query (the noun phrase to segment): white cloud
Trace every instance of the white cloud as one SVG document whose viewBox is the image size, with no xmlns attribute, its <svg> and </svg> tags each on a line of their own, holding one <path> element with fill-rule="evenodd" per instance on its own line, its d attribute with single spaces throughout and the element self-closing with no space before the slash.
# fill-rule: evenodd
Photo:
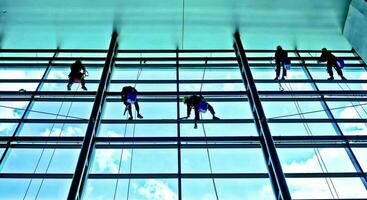
<svg viewBox="0 0 367 200">
<path fill-rule="evenodd" d="M 367 134 L 366 127 L 367 129 L 367 125 L 364 123 L 341 123 L 341 127 L 342 127 L 344 132 L 345 132 L 349 135 L 365 135 Z M 359 106 L 355 107 L 357 108 L 352 107 L 348 107 L 343 109 L 337 117 L 344 118 L 353 119 L 357 119 L 362 118 L 358 115 L 360 115 L 363 117 L 362 113 L 357 113 L 361 111 L 359 111 L 355 110 L 359 108 Z M 345 105 L 347 106 L 352 106 L 351 102 L 350 104 Z"/>
<path fill-rule="evenodd" d="M 174 200 L 178 198 L 176 193 L 169 188 L 166 184 L 161 181 L 160 181 L 153 179 L 149 179 L 144 185 L 144 186 L 139 188 L 138 190 L 139 194 L 149 200 Z"/>
<path fill-rule="evenodd" d="M 96 151 L 95 156 L 95 161 L 94 165 L 96 165 L 97 169 L 97 171 L 101 172 L 105 172 L 118 173 L 119 169 L 120 159 L 121 158 L 123 162 L 128 161 L 129 157 L 130 157 L 130 153 L 127 149 L 123 149 L 122 155 L 122 159 L 121 156 L 121 150 L 119 149 L 102 149 L 104 150 L 100 150 Z"/>
<path fill-rule="evenodd" d="M 129 160 L 130 156 L 130 152 L 126 149 L 101 149 L 96 151 L 95 156 L 95 161 L 94 165 L 96 165 L 98 173 L 99 172 L 107 172 L 118 173 L 119 166 L 121 158 L 123 163 Z M 107 137 L 115 137 L 120 135 L 113 131 L 108 131 L 106 134 Z M 121 152 L 122 150 L 122 154 L 121 156 Z"/>
<path fill-rule="evenodd" d="M 80 134 L 77 133 L 79 133 L 83 130 L 82 129 L 78 127 L 74 127 L 68 126 L 62 130 L 59 128 L 54 128 L 53 127 L 52 132 L 50 135 L 50 130 L 48 127 L 43 133 L 42 131 L 41 136 L 76 136 Z M 61 135 L 60 134 L 61 132 Z"/>
<path fill-rule="evenodd" d="M 331 183 L 330 179 L 320 178 L 288 178 L 287 181 L 293 198 L 332 198 L 332 195 L 328 187 L 327 182 L 328 181 L 330 185 L 333 183 L 335 187 L 340 198 L 356 198 L 367 197 L 367 192 L 359 178 L 333 178 Z M 320 149 L 320 152 L 324 160 L 329 172 L 350 172 L 355 171 L 351 163 L 344 152 L 344 149 Z M 316 155 L 307 160 L 295 161 L 287 165 L 283 164 L 283 168 L 284 172 L 291 173 L 300 173 L 305 172 L 309 173 L 316 172 L 322 172 L 317 159 Z M 334 191 L 333 193 L 335 196 L 336 194 Z M 367 154 L 363 156 L 364 158 Z"/>
<path fill-rule="evenodd" d="M 22 110 L 17 110 L 9 108 L 6 108 L 0 107 L 0 118 L 17 119 L 21 118 L 21 116 Z M 12 107 L 19 108 L 23 108 L 26 106 L 27 102 L 1 102 L 0 105 Z M 9 123 L 0 123 L 0 132 L 6 132 L 6 130 L 10 129 L 13 125 Z"/>
</svg>

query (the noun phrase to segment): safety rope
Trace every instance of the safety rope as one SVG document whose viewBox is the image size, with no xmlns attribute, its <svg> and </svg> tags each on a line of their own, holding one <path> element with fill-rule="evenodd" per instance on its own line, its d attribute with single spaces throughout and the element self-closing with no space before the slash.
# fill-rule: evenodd
<svg viewBox="0 0 367 200">
<path fill-rule="evenodd" d="M 120 158 L 118 170 L 117 174 L 118 173 L 120 173 L 121 169 L 122 162 L 123 156 L 123 150 L 125 149 L 121 149 Z M 113 198 L 114 200 L 116 199 L 116 195 L 119 181 L 119 179 L 116 179 L 116 182 L 114 190 L 114 194 Z M 123 137 L 125 138 L 126 137 L 127 129 L 127 123 L 125 123 L 124 133 Z M 128 118 L 127 116 L 126 119 Z"/>
<path fill-rule="evenodd" d="M 45 150 L 45 148 L 43 148 L 41 152 L 40 156 L 37 161 L 36 166 L 33 172 L 33 174 L 35 174 L 42 158 Z M 25 199 L 27 195 L 31 184 L 33 180 L 32 178 L 28 184 L 26 191 L 23 197 L 23 200 Z M 64 101 L 63 101 L 60 106 L 56 115 L 55 119 L 57 119 L 62 108 L 64 103 Z M 48 133 L 47 138 L 52 134 L 52 130 L 54 129 L 55 123 L 53 123 L 50 130 L 49 135 Z"/>
<path fill-rule="evenodd" d="M 208 143 L 206 139 L 205 144 L 206 142 L 206 149 L 207 155 L 209 166 L 210 172 L 212 176 L 213 174 L 212 164 L 211 162 L 210 151 L 208 147 Z M 205 76 L 207 65 L 208 60 L 206 60 L 205 63 L 204 69 L 202 77 L 201 87 L 200 88 L 200 94 L 201 94 L 203 86 L 203 84 Z M 216 183 L 214 178 L 212 178 L 212 181 L 215 194 L 216 198 L 216 200 L 219 200 L 219 198 Z M 204 123 L 201 123 L 203 131 L 205 138 L 207 137 L 206 131 Z M 201 113 L 201 120 L 202 118 L 203 117 Z"/>
<path fill-rule="evenodd" d="M 323 173 L 328 173 L 328 170 L 323 158 L 318 148 L 313 148 L 315 154 L 318 161 L 318 163 Z M 337 191 L 333 182 L 331 178 L 325 177 L 325 179 L 326 183 L 333 198 L 334 200 L 335 198 L 333 191 L 334 191 L 338 199 L 339 197 Z M 313 136 L 312 130 L 311 129 L 307 123 L 302 123 L 305 129 L 308 136 Z M 293 101 L 297 110 L 298 113 L 302 113 L 302 111 L 301 106 L 300 106 L 298 101 Z M 290 82 L 288 88 L 287 84 L 284 84 L 288 91 L 293 91 Z M 305 119 L 305 117 L 303 114 L 299 114 L 302 119 Z M 314 143 L 314 142 L 312 138 L 311 142 Z M 292 96 L 293 98 L 293 93 Z"/>
<path fill-rule="evenodd" d="M 51 156 L 46 169 L 46 173 L 48 172 L 49 168 L 56 151 L 56 149 L 57 148 L 53 149 Z M 37 192 L 35 200 L 36 199 L 37 199 L 41 189 L 44 182 L 44 178 L 43 178 Z M 74 102 L 71 102 L 66 115 L 65 119 L 67 119 L 67 117 L 69 114 L 71 110 L 71 108 Z M 59 137 L 60 137 L 62 133 L 65 126 L 65 123 L 63 123 L 61 127 L 60 132 L 58 136 Z M 78 91 L 80 84 L 79 84 L 76 90 L 77 91 Z M 75 98 L 75 95 L 77 94 L 74 94 L 73 98 Z M 51 131 L 50 134 L 52 131 L 51 129 Z M 57 141 L 56 144 L 58 143 Z"/>
<path fill-rule="evenodd" d="M 276 119 L 288 117 L 297 116 L 303 114 L 311 114 L 325 111 L 324 109 L 320 109 L 320 110 L 309 111 L 300 113 L 289 114 L 285 115 L 281 115 L 270 118 L 267 119 Z M 38 113 L 42 114 L 53 115 L 57 116 L 64 117 L 72 118 L 82 120 L 89 120 L 84 118 L 79 117 L 62 115 L 61 114 L 57 115 L 57 113 L 53 113 L 41 111 L 33 110 L 27 110 L 30 112 Z M 339 107 L 330 108 L 330 110 L 336 110 L 343 109 L 351 107 L 357 107 L 361 106 L 364 111 L 367 115 L 367 112 L 362 106 L 367 105 L 367 103 L 358 103 L 358 105 L 341 106 Z M 0 107 L 12 109 L 17 110 L 24 110 L 26 109 L 12 106 L 8 106 L 0 105 Z"/>
<path fill-rule="evenodd" d="M 41 114 L 52 115 L 61 117 L 65 117 L 77 119 L 84 120 L 88 120 L 88 119 L 72 116 L 70 116 L 54 113 L 42 111 L 28 109 L 28 112 L 38 113 Z M 0 105 L 0 107 L 12 109 L 17 110 L 23 110 L 23 111 L 27 109 L 23 108 L 22 108 L 11 106 Z"/>
<path fill-rule="evenodd" d="M 143 64 L 146 62 L 141 60 L 140 63 L 141 66 L 139 70 L 138 71 L 135 84 L 134 85 L 134 89 L 136 86 L 137 82 L 139 79 L 142 73 L 143 68 Z M 130 175 L 132 171 L 133 155 L 134 149 L 132 147 L 131 152 L 131 156 L 129 170 Z M 123 155 L 123 149 L 121 149 L 120 159 L 119 164 L 118 173 L 120 173 L 122 163 Z M 126 196 L 127 200 L 129 199 L 130 191 L 131 180 L 129 177 L 128 184 L 127 192 Z M 118 178 L 116 181 L 114 192 L 114 196 L 113 199 L 115 200 L 116 198 L 117 191 L 119 180 Z M 133 136 L 132 134 L 133 139 L 134 140 L 135 135 L 136 124 L 134 122 L 133 127 Z M 127 126 L 128 124 L 126 122 L 125 127 L 124 134 L 124 138 L 126 137 L 127 131 Z M 137 118 L 137 112 L 135 109 L 135 118 Z M 141 59 L 142 57 L 142 52 L 140 55 Z M 126 120 L 128 117 L 127 115 Z M 133 140 L 133 144 L 134 144 L 134 142 Z"/>
<path fill-rule="evenodd" d="M 134 148 L 132 148 L 131 151 L 131 156 L 129 168 L 129 173 L 131 176 L 132 171 L 133 159 L 134 152 Z M 127 194 L 127 198 L 125 199 L 129 200 L 130 192 L 131 178 L 129 178 L 128 181 Z M 135 144 L 134 140 L 135 136 L 136 125 L 134 122 L 133 127 L 132 143 L 133 144 Z M 137 117 L 137 113 L 135 110 L 135 118 Z"/>
<path fill-rule="evenodd" d="M 362 104 L 359 102 L 358 101 L 356 106 L 353 102 L 354 101 L 350 101 L 351 105 L 350 107 L 353 107 L 360 119 L 363 119 L 362 115 L 360 113 L 357 108 L 358 107 L 360 107 L 367 116 L 367 111 L 364 109 L 363 105 L 367 104 L 367 103 L 363 104 Z M 340 84 L 339 82 L 338 85 L 342 90 L 342 91 L 346 91 L 345 90 Z M 351 89 L 347 83 L 345 83 L 345 84 L 349 91 L 351 91 Z M 364 124 L 367 128 L 367 123 L 365 123 Z M 354 97 L 356 97 L 356 95 L 351 95 Z"/>
</svg>

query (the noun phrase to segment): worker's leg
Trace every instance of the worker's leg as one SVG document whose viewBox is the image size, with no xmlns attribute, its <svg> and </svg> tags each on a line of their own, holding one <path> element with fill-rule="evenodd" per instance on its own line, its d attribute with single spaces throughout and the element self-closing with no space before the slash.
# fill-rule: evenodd
<svg viewBox="0 0 367 200">
<path fill-rule="evenodd" d="M 198 107 L 195 107 L 194 110 L 195 114 L 194 127 L 195 128 L 197 128 L 197 122 L 200 118 L 199 113 L 200 115 Z"/>
<path fill-rule="evenodd" d="M 219 118 L 215 116 L 215 112 L 213 107 L 209 104 L 208 105 L 208 109 L 212 115 L 213 117 L 213 119 L 219 119 Z"/>
<path fill-rule="evenodd" d="M 124 116 L 127 110 L 129 115 L 129 120 L 132 120 L 132 113 L 131 104 L 126 101 L 126 99 L 124 99 L 124 103 L 125 107 Z"/>
<path fill-rule="evenodd" d="M 135 105 L 135 108 L 137 113 L 137 117 L 141 119 L 144 117 L 140 114 L 140 108 L 137 100 L 134 105 Z"/>
<path fill-rule="evenodd" d="M 69 78 L 67 86 L 67 89 L 70 90 L 71 90 L 71 87 L 73 83 L 73 80 L 70 76 Z"/>
<path fill-rule="evenodd" d="M 283 80 L 286 75 L 287 77 L 287 71 L 285 67 L 284 63 L 282 63 L 282 72 L 283 70 L 282 74 L 282 78 Z"/>
<path fill-rule="evenodd" d="M 338 75 L 342 77 L 343 75 L 343 73 L 341 69 L 337 63 L 334 63 L 334 67 L 337 72 Z"/>
<path fill-rule="evenodd" d="M 278 79 L 278 78 L 280 74 L 281 67 L 281 63 L 280 62 L 276 62 L 276 71 L 275 69 L 276 73 L 276 78 L 275 76 L 274 80 Z"/>
<path fill-rule="evenodd" d="M 81 85 L 83 90 L 87 90 L 87 88 L 85 86 L 85 79 L 83 78 L 81 78 Z"/>
<path fill-rule="evenodd" d="M 333 63 L 329 62 L 327 62 L 327 73 L 328 73 L 330 77 L 329 80 L 333 80 L 333 73 L 332 69 Z"/>
</svg>

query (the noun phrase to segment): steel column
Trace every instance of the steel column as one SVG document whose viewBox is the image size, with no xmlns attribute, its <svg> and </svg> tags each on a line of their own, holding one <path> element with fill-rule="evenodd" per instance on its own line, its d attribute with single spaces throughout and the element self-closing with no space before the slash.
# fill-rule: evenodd
<svg viewBox="0 0 367 200">
<path fill-rule="evenodd" d="M 177 116 L 177 136 L 178 138 L 177 143 L 178 161 L 178 199 L 181 200 L 182 198 L 182 181 L 181 158 L 181 144 L 180 124 L 180 104 L 179 85 L 179 50 L 177 46 L 176 53 L 176 98 L 177 106 L 176 104 Z"/>
<path fill-rule="evenodd" d="M 80 199 L 82 193 L 83 183 L 86 177 L 86 172 L 87 174 L 91 154 L 93 149 L 97 127 L 100 122 L 101 115 L 102 109 L 106 96 L 106 90 L 112 73 L 112 69 L 114 62 L 117 50 L 117 39 L 118 35 L 117 32 L 113 32 L 108 51 L 100 82 L 95 99 L 91 114 L 88 124 L 85 136 L 81 150 L 78 160 L 73 178 L 71 184 L 68 196 L 68 200 Z"/>
<path fill-rule="evenodd" d="M 273 188 L 275 194 L 277 199 L 287 200 L 291 200 L 291 197 L 279 159 L 277 154 L 275 145 L 268 126 L 266 117 L 260 101 L 259 95 L 257 91 L 255 83 L 245 53 L 244 48 L 241 41 L 239 32 L 234 33 L 234 47 L 241 73 L 248 96 L 249 102 L 251 107 L 257 130 L 260 136 L 261 145 L 264 155 L 268 169 L 269 174 Z"/>
</svg>

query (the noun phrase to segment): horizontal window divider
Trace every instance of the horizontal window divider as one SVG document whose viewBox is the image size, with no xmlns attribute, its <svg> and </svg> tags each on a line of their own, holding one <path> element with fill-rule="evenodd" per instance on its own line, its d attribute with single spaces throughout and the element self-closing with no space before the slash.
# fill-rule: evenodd
<svg viewBox="0 0 367 200">
<path fill-rule="evenodd" d="M 243 79 L 210 79 L 206 80 L 179 80 L 179 83 L 184 84 L 197 84 L 206 83 L 210 84 L 231 83 L 243 83 Z M 150 80 L 111 80 L 111 84 L 123 84 L 127 83 L 148 84 L 176 84 L 176 80 L 156 80 L 152 79 Z M 255 83 L 271 83 L 275 84 L 282 83 L 308 83 L 313 84 L 312 80 L 306 79 L 288 79 L 284 80 L 262 79 L 255 79 Z M 42 79 L 0 79 L 0 83 L 39 83 Z M 333 80 L 315 79 L 314 81 L 317 83 L 366 83 L 366 80 Z M 41 82 L 44 83 L 68 83 L 68 79 L 47 79 Z M 90 80 L 86 79 L 86 83 L 99 83 L 100 79 L 94 79 Z"/>
<path fill-rule="evenodd" d="M 144 64 L 134 63 L 120 63 L 115 64 L 114 68 L 117 69 L 121 68 L 122 69 L 128 69 L 137 68 L 137 70 L 142 68 L 145 69 L 174 69 L 176 66 L 176 64 L 162 63 L 150 63 L 148 62 Z M 182 64 L 178 65 L 180 69 L 192 69 L 199 68 L 201 69 L 205 67 L 208 69 L 209 68 L 221 69 L 225 70 L 232 69 L 238 70 L 237 62 L 229 63 L 220 63 L 219 64 L 217 60 L 216 63 L 209 63 L 205 64 L 205 62 L 201 63 L 196 63 L 188 64 L 190 63 Z M 48 61 L 44 60 L 44 61 L 24 63 L 24 62 L 17 63 L 13 61 L 9 62 L 1 62 L 0 67 L 18 68 L 20 69 L 29 67 L 40 68 L 44 67 L 44 68 L 48 65 Z M 273 70 L 275 66 L 275 63 L 263 62 L 264 63 L 254 62 L 249 62 L 251 68 L 268 68 Z M 51 67 L 60 67 L 69 68 L 72 63 L 72 61 L 65 63 L 58 61 L 54 61 Z M 104 63 L 90 63 L 94 61 L 82 62 L 88 68 L 102 68 Z M 345 63 L 345 68 L 365 67 L 366 65 L 362 63 Z M 308 68 L 325 67 L 325 63 L 306 63 Z M 292 63 L 292 67 L 297 67 L 301 68 L 303 63 Z"/>
<path fill-rule="evenodd" d="M 259 95 L 261 95 L 261 98 L 272 96 L 286 96 L 289 98 L 297 98 L 297 96 L 318 96 L 323 95 L 325 98 L 345 96 L 351 96 L 354 98 L 362 97 L 363 96 L 367 96 L 367 90 L 342 90 L 338 91 L 328 90 L 324 90 L 322 91 L 259 91 Z M 95 96 L 96 92 L 94 91 L 76 91 L 78 92 L 70 91 L 36 91 L 38 92 L 30 91 L 23 92 L 13 91 L 0 91 L 0 98 L 6 97 L 21 96 L 26 97 L 31 95 L 35 95 L 35 97 L 44 96 L 81 96 Z M 243 91 L 185 91 L 183 92 L 179 92 L 179 95 L 183 96 L 186 95 L 194 95 L 192 94 L 207 96 L 211 95 L 219 97 L 232 96 L 245 96 L 247 92 Z M 173 97 L 177 95 L 177 91 L 167 92 L 155 91 L 145 92 L 143 91 L 138 94 L 140 96 L 171 96 Z M 121 92 L 107 92 L 107 96 L 121 96 Z"/>
<path fill-rule="evenodd" d="M 176 53 L 177 51 L 180 53 L 212 53 L 210 52 L 217 53 L 234 53 L 234 49 L 177 49 L 122 49 L 117 51 L 120 53 Z M 0 49 L 0 53 L 53 53 L 57 50 L 60 53 L 107 53 L 108 49 Z M 248 53 L 275 53 L 275 49 L 266 49 L 268 50 L 260 49 L 246 49 L 245 52 Z M 321 50 L 317 49 L 303 50 L 298 50 L 288 49 L 284 51 L 290 52 L 309 53 L 321 53 Z M 352 53 L 355 51 L 351 50 L 329 50 L 330 52 L 339 53 Z"/>
<path fill-rule="evenodd" d="M 267 96 L 261 98 L 261 102 L 286 102 L 299 101 L 308 102 L 308 101 L 312 102 L 316 101 L 317 102 L 322 101 L 320 97 L 292 97 L 286 96 L 286 98 L 281 97 L 277 96 L 275 97 Z M 32 100 L 40 102 L 61 102 L 59 101 L 68 102 L 94 102 L 94 98 L 90 97 L 36 97 Z M 367 101 L 367 95 L 364 97 L 357 97 L 353 96 L 347 97 L 325 97 L 324 100 L 328 102 L 328 101 L 339 102 L 354 102 Z M 210 97 L 204 98 L 209 102 L 247 102 L 248 98 L 244 96 L 242 97 L 222 97 L 215 98 L 217 97 Z M 177 101 L 176 97 L 158 98 L 152 98 L 142 97 L 144 98 L 139 98 L 139 102 L 175 102 Z M 0 98 L 0 102 L 11 101 L 29 101 L 32 97 L 25 97 L 17 96 L 19 97 L 13 96 L 15 97 L 4 97 Z M 107 102 L 122 102 L 121 98 L 116 96 L 111 96 L 106 99 Z"/>
<path fill-rule="evenodd" d="M 178 173 L 134 173 L 130 174 L 112 173 L 88 173 L 88 179 L 150 179 L 148 178 L 165 179 L 178 178 Z M 181 177 L 185 179 L 200 179 L 211 178 L 224 179 L 228 178 L 235 179 L 237 178 L 240 179 L 249 178 L 247 179 L 265 178 L 269 177 L 267 173 L 182 173 Z M 72 178 L 73 174 L 71 173 L 0 173 L 0 179 L 7 179 L 11 178 L 16 179 L 68 179 Z M 326 173 L 285 173 L 286 178 L 355 178 L 362 177 L 367 175 L 367 173 L 347 172 L 330 172 Z"/>
<path fill-rule="evenodd" d="M 161 137 L 96 137 L 96 148 L 107 149 L 136 148 L 143 148 L 147 149 L 152 148 L 164 148 L 177 148 L 177 142 L 181 142 L 181 147 L 190 149 L 193 148 L 260 148 L 259 137 L 257 136 L 227 136 L 191 137 Z M 367 135 L 353 135 L 349 136 L 331 135 L 326 136 L 273 136 L 273 140 L 278 148 L 339 148 L 346 147 L 347 143 L 353 147 L 367 147 Z M 43 136 L 17 136 L 15 137 L 0 137 L 0 147 L 6 146 L 6 142 L 10 142 L 13 148 L 80 148 L 80 144 L 84 138 L 80 136 L 76 137 L 64 136 L 59 137 L 53 136 L 49 137 Z"/>
<path fill-rule="evenodd" d="M 193 119 L 182 120 L 172 119 L 137 119 L 132 120 L 122 119 L 102 119 L 100 123 L 107 124 L 175 124 L 179 121 L 182 124 L 190 124 L 195 123 Z M 297 119 L 277 119 L 267 118 L 268 123 L 329 123 L 333 122 L 332 119 L 325 118 Z M 21 122 L 26 123 L 58 123 L 83 124 L 88 123 L 88 119 L 25 119 Z M 244 123 L 253 123 L 253 119 L 224 119 L 218 120 L 205 119 L 197 121 L 199 122 L 197 123 L 213 124 L 211 123 L 218 124 Z M 367 119 L 346 119 L 338 118 L 335 122 L 342 123 L 367 123 Z M 17 123 L 21 121 L 20 119 L 15 119 L 1 118 L 0 123 Z"/>
<path fill-rule="evenodd" d="M 0 57 L 0 61 L 47 61 L 51 60 L 58 61 L 74 61 L 79 57 L 58 57 L 52 58 L 52 56 L 48 57 L 34 57 L 28 56 L 30 57 L 18 56 L 3 56 L 5 57 Z M 170 57 L 116 57 L 116 62 L 129 61 L 175 61 L 178 59 L 174 56 Z M 204 56 L 196 57 L 187 57 L 182 56 L 178 57 L 179 62 L 180 61 L 236 61 L 237 58 L 235 56 L 229 57 L 202 57 Z M 258 56 L 254 57 L 247 57 L 248 61 L 273 61 L 275 57 L 271 56 Z M 306 56 L 304 57 L 288 57 L 292 61 L 298 61 L 302 60 L 307 61 L 317 61 L 319 57 L 312 57 Z M 105 61 L 105 57 L 93 57 L 89 56 L 80 58 L 84 61 Z M 358 57 L 352 56 L 337 56 L 346 61 L 362 61 L 362 59 Z"/>
</svg>

